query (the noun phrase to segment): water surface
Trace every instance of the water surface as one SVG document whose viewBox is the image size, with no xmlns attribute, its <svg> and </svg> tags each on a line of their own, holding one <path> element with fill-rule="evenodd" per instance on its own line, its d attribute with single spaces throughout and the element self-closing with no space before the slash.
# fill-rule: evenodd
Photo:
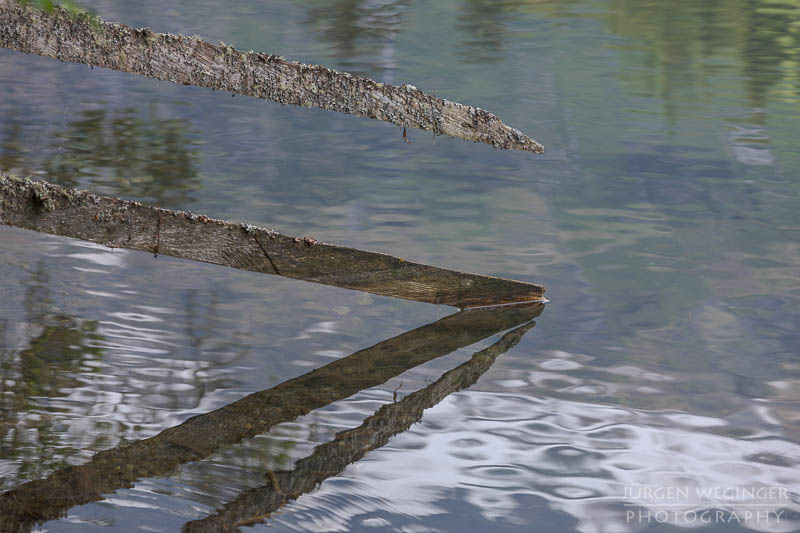
<svg viewBox="0 0 800 533">
<path fill-rule="evenodd" d="M 793 531 L 800 528 L 800 109 L 800 5 L 793 1 L 535 1 L 445 0 L 429 4 L 405 0 L 276 2 L 136 2 L 84 1 L 104 19 L 187 34 L 357 73 L 385 82 L 410 83 L 444 98 L 484 107 L 546 145 L 544 156 L 496 151 L 486 146 L 409 131 L 410 145 L 392 125 L 316 110 L 296 108 L 0 50 L 0 170 L 168 207 L 180 208 L 451 268 L 542 283 L 552 300 L 531 329 L 472 385 L 425 411 L 422 420 L 253 528 L 301 531 L 676 531 Z M 0 231 L 0 489 L 11 489 L 71 465 L 86 464 L 95 453 L 144 438 L 449 314 L 454 310 L 100 246 L 4 227 Z M 167 476 L 147 478 L 39 527 L 44 531 L 175 531 L 190 521 L 203 519 L 298 461 L 378 409 L 427 385 L 499 339 L 499 333 L 200 461 L 187 463 Z M 724 501 L 652 493 L 668 489 L 777 487 L 779 498 Z M 688 519 L 706 509 L 723 512 L 708 523 Z M 735 521 L 754 508 L 773 515 Z"/>
</svg>

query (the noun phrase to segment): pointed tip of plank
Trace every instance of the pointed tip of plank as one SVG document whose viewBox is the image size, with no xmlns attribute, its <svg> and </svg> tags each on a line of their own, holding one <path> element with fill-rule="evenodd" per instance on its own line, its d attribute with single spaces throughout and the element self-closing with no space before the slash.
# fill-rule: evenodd
<svg viewBox="0 0 800 533">
<path fill-rule="evenodd" d="M 441 129 L 442 133 L 467 140 L 489 144 L 497 148 L 511 150 L 520 150 L 540 154 L 545 152 L 542 145 L 520 131 L 505 124 L 502 120 L 492 113 L 478 107 L 468 106 L 450 101 L 444 100 L 443 104 Z"/>
<path fill-rule="evenodd" d="M 501 146 L 501 148 L 510 149 L 515 149 L 540 154 L 544 154 L 544 147 L 538 142 L 516 129 L 510 127 L 503 124 L 503 128 L 508 132 L 507 138 L 508 138 L 508 146 Z"/>
<path fill-rule="evenodd" d="M 488 112 L 480 110 L 487 114 L 486 121 L 486 127 L 492 139 L 489 143 L 498 148 L 510 150 L 520 150 L 540 154 L 544 153 L 544 147 L 539 143 L 519 130 L 509 126 L 504 123 L 496 116 Z"/>
</svg>

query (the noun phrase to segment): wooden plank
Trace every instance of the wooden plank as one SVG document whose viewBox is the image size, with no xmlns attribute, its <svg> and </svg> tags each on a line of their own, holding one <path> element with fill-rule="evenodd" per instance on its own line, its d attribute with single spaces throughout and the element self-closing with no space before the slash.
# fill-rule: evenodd
<svg viewBox="0 0 800 533">
<path fill-rule="evenodd" d="M 28 482 L 0 496 L 0 531 L 30 532 L 36 523 L 61 517 L 71 507 L 102 499 L 103 495 L 132 485 L 137 479 L 168 475 L 180 464 L 201 459 L 244 440 L 266 432 L 276 424 L 291 420 L 370 387 L 379 385 L 407 370 L 503 331 L 529 322 L 542 312 L 544 304 L 525 304 L 462 311 L 380 343 L 266 390 L 260 391 L 211 412 L 193 417 L 152 437 L 98 453 L 87 464 L 63 468 L 44 479 Z"/>
<path fill-rule="evenodd" d="M 482 109 L 453 102 L 425 93 L 410 85 L 394 86 L 322 67 L 286 60 L 275 55 L 240 51 L 228 45 L 213 45 L 198 38 L 153 32 L 148 28 L 134 29 L 121 24 L 111 24 L 96 17 L 59 8 L 46 12 L 16 0 L 0 0 L 0 46 L 23 52 L 141 75 L 182 84 L 210 88 L 300 106 L 313 107 L 381 120 L 406 128 L 418 128 L 491 145 L 497 148 L 543 153 L 543 147 L 525 134 L 504 124 L 497 116 Z"/>
<path fill-rule="evenodd" d="M 386 444 L 391 437 L 406 430 L 421 419 L 424 410 L 434 406 L 450 394 L 470 387 L 490 368 L 496 358 L 517 344 L 523 335 L 536 324 L 531 322 L 507 333 L 493 345 L 474 354 L 470 360 L 449 371 L 433 383 L 395 402 L 383 405 L 377 412 L 369 417 L 358 427 L 341 432 L 330 442 L 317 446 L 312 454 L 296 462 L 291 470 L 272 472 L 264 486 L 251 489 L 244 492 L 217 512 L 203 519 L 189 522 L 182 528 L 185 533 L 195 533 L 215 531 L 234 531 L 241 527 L 262 522 L 272 513 L 290 501 L 313 490 L 326 479 L 340 473 L 349 465 L 361 459 L 365 454 Z"/>
<path fill-rule="evenodd" d="M 111 247 L 138 250 L 292 278 L 382 295 L 462 308 L 544 300 L 544 288 L 534 284 L 449 270 L 412 262 L 391 256 L 318 242 L 310 237 L 288 237 L 271 230 L 245 224 L 236 224 L 191 213 L 146 206 L 139 203 L 59 187 L 43 181 L 29 181 L 0 174 L 0 222 L 12 226 L 91 241 Z"/>
</svg>

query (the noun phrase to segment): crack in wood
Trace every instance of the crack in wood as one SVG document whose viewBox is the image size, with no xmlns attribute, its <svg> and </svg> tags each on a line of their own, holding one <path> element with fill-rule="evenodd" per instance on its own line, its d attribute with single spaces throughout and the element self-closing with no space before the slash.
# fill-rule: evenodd
<svg viewBox="0 0 800 533">
<path fill-rule="evenodd" d="M 259 240 L 255 234 L 252 234 L 253 238 L 269 262 L 271 266 L 277 275 L 281 275 L 277 267 L 265 248 Z"/>
<path fill-rule="evenodd" d="M 160 213 L 157 217 L 156 233 L 155 235 L 156 239 L 156 243 L 153 252 L 155 258 L 157 258 L 159 253 L 160 245 L 160 239 L 161 221 L 161 217 Z"/>
<path fill-rule="evenodd" d="M 233 224 L 193 213 L 156 208 L 111 197 L 104 197 L 73 189 L 66 189 L 41 181 L 22 180 L 0 173 L 0 215 L 5 223 L 19 227 L 96 242 L 102 244 L 271 274 L 382 295 L 463 308 L 544 300 L 544 288 L 536 284 L 439 268 L 379 253 L 322 243 L 310 238 L 289 237 L 270 230 L 246 224 Z M 264 256 L 261 260 L 250 238 L 255 238 Z M 160 232 L 165 231 L 165 241 L 162 249 Z M 247 258 L 236 250 L 248 250 Z M 279 270 L 275 260 L 282 262 Z M 258 236 L 270 239 L 263 241 Z"/>
</svg>

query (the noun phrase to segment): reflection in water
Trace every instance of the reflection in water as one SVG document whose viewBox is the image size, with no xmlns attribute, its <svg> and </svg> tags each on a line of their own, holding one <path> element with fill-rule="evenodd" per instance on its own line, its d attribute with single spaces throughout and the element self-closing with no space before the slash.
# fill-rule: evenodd
<svg viewBox="0 0 800 533">
<path fill-rule="evenodd" d="M 67 187 L 85 187 L 96 193 L 135 198 L 155 203 L 161 207 L 177 207 L 187 202 L 192 192 L 198 188 L 199 178 L 195 165 L 196 149 L 193 144 L 188 122 L 184 119 L 162 119 L 157 116 L 155 108 L 151 108 L 149 115 L 145 118 L 132 107 L 109 112 L 102 108 L 82 111 L 79 118 L 69 121 L 62 130 L 51 133 L 54 152 L 49 152 L 40 167 L 52 182 Z M 24 123 L 11 116 L 1 134 L 0 169 L 27 175 L 33 162 L 30 157 L 25 157 L 21 139 L 24 133 Z"/>
<path fill-rule="evenodd" d="M 252 17 L 254 3 L 231 3 L 220 18 L 218 3 L 202 2 L 163 19 L 162 4 L 146 0 L 134 3 L 94 2 L 114 20 L 135 20 L 233 39 L 244 25 L 269 37 L 269 50 L 325 64 L 332 56 L 386 76 L 396 66 L 404 81 L 458 88 L 465 102 L 481 95 L 525 132 L 546 126 L 551 158 L 533 162 L 453 143 L 381 142 L 365 124 L 292 110 L 162 85 L 156 86 L 19 55 L 4 54 L 0 111 L 0 163 L 19 175 L 42 170 L 37 161 L 52 159 L 51 131 L 68 131 L 65 120 L 115 93 L 129 99 L 107 109 L 135 106 L 145 119 L 148 102 L 158 101 L 160 118 L 181 117 L 208 143 L 196 168 L 207 194 L 194 195 L 192 208 L 314 233 L 356 246 L 396 251 L 431 262 L 501 275 L 524 274 L 548 284 L 555 299 L 538 325 L 548 334 L 526 337 L 470 390 L 445 398 L 408 431 L 272 516 L 270 524 L 278 530 L 538 531 L 641 532 L 648 524 L 626 522 L 626 486 L 771 484 L 788 487 L 795 504 L 765 507 L 796 511 L 800 457 L 800 337 L 799 159 L 797 155 L 800 92 L 798 0 L 611 1 L 503 1 L 496 4 L 450 0 L 408 3 L 383 36 L 353 33 L 351 53 L 325 33 L 334 11 L 312 13 L 307 3 L 269 3 L 281 17 Z M 150 268 L 128 264 L 125 287 L 107 257 L 95 259 L 45 256 L 54 296 L 84 300 L 59 273 L 65 264 L 83 269 L 79 285 L 98 295 L 78 311 L 42 307 L 41 319 L 76 330 L 97 322 L 105 363 L 94 372 L 58 378 L 87 380 L 78 402 L 48 400 L 48 411 L 17 412 L 19 418 L 49 420 L 50 434 L 63 445 L 82 450 L 82 435 L 105 435 L 105 445 L 71 454 L 71 464 L 88 462 L 91 452 L 150 435 L 287 378 L 350 352 L 385 325 L 410 324 L 406 307 L 377 298 L 362 306 L 289 284 L 259 286 L 258 305 L 248 298 L 255 284 L 243 276 L 234 291 L 219 291 L 221 312 L 206 320 L 204 275 L 185 264 L 148 294 Z M 374 393 L 364 393 L 287 427 L 247 441 L 230 454 L 185 466 L 173 477 L 144 480 L 114 499 L 70 511 L 84 523 L 61 521 L 50 529 L 88 531 L 101 516 L 104 530 L 125 531 L 128 516 L 173 531 L 265 481 L 263 467 L 281 470 L 389 401 L 398 380 Z M 24 292 L 13 279 L 0 287 L 4 323 L 2 358 L 9 361 L 48 325 L 18 321 Z M 36 265 L 43 247 L 3 242 L 0 251 L 2 278 L 21 263 Z M 122 290 L 134 290 L 168 312 L 135 308 L 119 298 Z M 774 525 L 714 523 L 703 531 L 782 530 Z M 470 66 L 470 51 L 479 52 L 482 31 L 494 60 Z M 339 330 L 291 340 L 313 323 L 335 323 Z M 210 333 L 214 351 L 193 352 L 191 334 Z M 28 481 L 0 459 L 0 476 L 8 486 Z M 185 301 L 196 295 L 197 321 L 165 302 Z M 230 350 L 226 319 L 243 332 L 241 344 Z M 240 367 L 224 367 L 239 349 L 254 352 Z M 691 524 L 671 522 L 647 530 L 691 531 Z M 634 510 L 658 508 L 645 497 L 631 497 Z M 683 501 L 684 508 L 711 507 L 708 503 Z M 135 320 L 136 312 L 164 322 Z M 224 371 L 203 374 L 215 363 Z"/>
<path fill-rule="evenodd" d="M 20 175 L 25 176 L 29 175 L 31 171 L 30 165 L 33 163 L 26 156 L 29 151 L 25 146 L 22 136 L 22 126 L 16 113 L 11 111 L 2 120 L 2 130 L 0 130 L 0 170 L 8 170 L 12 169 Z"/>
<path fill-rule="evenodd" d="M 746 2 L 742 8 L 744 12 L 740 20 L 746 21 L 746 37 L 742 46 L 741 54 L 744 64 L 744 73 L 747 77 L 750 98 L 754 107 L 763 107 L 766 103 L 766 94 L 770 87 L 783 83 L 794 86 L 795 95 L 794 102 L 800 104 L 800 86 L 797 72 L 800 56 L 800 35 L 797 30 L 800 25 L 800 3 L 795 0 L 762 0 L 762 2 Z"/>
<path fill-rule="evenodd" d="M 193 162 L 195 149 L 191 145 L 189 126 L 185 119 L 160 119 L 152 108 L 148 119 L 141 118 L 134 108 L 109 113 L 101 109 L 81 112 L 82 118 L 68 123 L 65 130 L 55 133 L 53 143 L 62 149 L 44 163 L 43 168 L 59 185 L 72 187 L 87 186 L 99 195 L 109 189 L 114 195 L 150 199 L 161 207 L 180 205 L 188 200 L 188 196 L 197 186 L 198 177 Z"/>
<path fill-rule="evenodd" d="M 34 279 L 27 287 L 24 301 L 27 317 L 23 320 L 0 320 L 0 339 L 5 349 L 0 352 L 0 456 L 4 467 L 13 467 L 15 477 L 38 477 L 42 469 L 63 466 L 74 451 L 60 445 L 59 429 L 53 427 L 47 415 L 66 389 L 73 389 L 83 384 L 75 375 L 102 360 L 103 352 L 97 345 L 103 338 L 96 321 L 85 321 L 68 316 L 46 313 L 49 297 L 49 281 L 45 268 L 40 264 L 34 274 Z M 0 489 L 5 488 L 4 480 L 11 477 L 5 468 L 0 468 L 3 475 L 0 481 Z M 15 349 L 9 348 L 16 345 L 25 345 Z"/>
<path fill-rule="evenodd" d="M 421 419 L 423 411 L 437 404 L 450 394 L 471 386 L 489 369 L 496 358 L 517 344 L 523 335 L 535 325 L 531 322 L 508 333 L 491 346 L 474 354 L 470 360 L 445 374 L 435 382 L 407 396 L 401 400 L 383 406 L 358 427 L 339 433 L 333 441 L 316 447 L 312 455 L 297 462 L 292 470 L 284 470 L 271 473 L 269 485 L 247 491 L 232 502 L 225 505 L 224 510 L 205 519 L 187 524 L 185 531 L 226 531 L 262 521 L 288 501 L 313 490 L 322 481 L 341 472 L 350 464 L 359 460 L 368 452 L 386 444 L 391 437 L 406 430 L 413 424 Z"/>
<path fill-rule="evenodd" d="M 354 73 L 375 76 L 378 71 L 387 71 L 380 80 L 392 84 L 392 72 L 396 67 L 394 56 L 394 42 L 396 34 L 401 31 L 404 23 L 404 14 L 411 0 L 324 0 L 316 0 L 302 3 L 307 12 L 307 24 L 333 46 L 335 56 L 347 70 Z"/>
<path fill-rule="evenodd" d="M 374 76 L 377 72 L 388 71 L 382 79 L 392 84 L 392 72 L 396 67 L 394 45 L 397 35 L 406 29 L 406 11 L 410 8 L 411 0 L 346 0 L 324 1 L 315 0 L 302 3 L 308 14 L 306 23 L 334 48 L 333 54 L 340 62 L 342 66 L 355 73 Z M 564 16 L 568 10 L 561 3 L 557 5 L 539 0 L 463 0 L 456 2 L 450 2 L 457 13 L 457 27 L 466 34 L 465 38 L 453 46 L 463 61 L 467 63 L 480 63 L 502 60 L 504 51 L 509 41 L 508 26 L 521 12 L 548 13 L 554 16 Z M 437 10 L 438 6 L 426 6 L 422 9 L 436 11 L 430 16 L 442 19 L 440 26 L 448 24 L 451 11 L 442 1 L 443 10 Z M 441 36 L 431 40 L 432 47 Z"/>
<path fill-rule="evenodd" d="M 139 478 L 166 475 L 180 464 L 205 458 L 218 450 L 267 431 L 271 427 L 352 395 L 363 389 L 378 385 L 409 369 L 485 338 L 493 334 L 529 321 L 540 314 L 544 307 L 541 303 L 463 311 L 378 344 L 272 388 L 255 393 L 212 412 L 194 417 L 153 437 L 96 454 L 89 463 L 58 471 L 45 479 L 29 482 L 0 496 L 0 526 L 18 531 L 29 531 L 34 523 L 60 517 L 69 507 L 101 499 L 101 495 L 130 485 Z"/>
<path fill-rule="evenodd" d="M 800 464 L 800 447 L 773 435 L 746 439 L 720 434 L 724 421 L 669 410 L 647 411 L 586 402 L 537 397 L 519 389 L 505 392 L 472 392 L 452 395 L 427 413 L 420 423 L 394 439 L 391 450 L 377 450 L 359 464 L 359 471 L 338 486 L 322 485 L 318 490 L 289 505 L 275 520 L 280 528 L 303 531 L 324 525 L 326 531 L 348 531 L 381 515 L 388 530 L 420 530 L 445 508 L 475 519 L 457 530 L 528 531 L 531 525 L 558 518 L 547 530 L 598 533 L 637 531 L 648 525 L 637 513 L 677 510 L 688 511 L 719 510 L 728 518 L 734 511 L 744 519 L 717 531 L 740 531 L 743 526 L 763 531 L 790 532 L 800 527 L 800 478 L 796 475 Z M 680 494 L 670 498 L 646 493 L 644 488 L 674 487 Z M 749 496 L 746 487 L 776 487 L 772 495 Z M 672 516 L 658 518 L 665 525 L 696 527 L 703 524 L 675 521 Z M 772 513 L 770 524 L 744 513 L 759 510 Z M 706 492 L 713 487 L 739 489 L 726 497 Z M 626 514 L 634 509 L 636 520 Z M 782 511 L 780 523 L 774 517 Z M 659 525 L 653 517 L 650 527 Z"/>
<path fill-rule="evenodd" d="M 216 328 L 208 323 L 222 322 L 212 293 L 211 302 L 188 300 L 185 314 L 173 308 L 140 305 L 141 292 L 126 282 L 129 255 L 89 243 L 44 237 L 27 232 L 19 241 L 34 241 L 42 254 L 59 264 L 57 269 L 44 259 L 30 272 L 24 267 L 20 278 L 13 280 L 21 286 L 20 313 L 13 305 L 1 307 L 0 338 L 3 347 L 0 356 L 0 489 L 8 489 L 27 479 L 42 477 L 42 473 L 88 460 L 94 452 L 112 447 L 126 438 L 154 433 L 168 424 L 174 410 L 191 410 L 209 398 L 206 388 L 215 385 L 209 375 L 219 366 L 231 363 L 220 358 L 202 359 L 210 354 L 218 354 L 215 343 L 208 340 Z M 61 289 L 65 275 L 77 293 L 75 300 L 90 309 L 83 316 L 101 316 L 92 320 L 76 318 L 66 308 Z M 226 355 L 236 343 L 227 327 Z M 191 329 L 184 335 L 174 329 L 175 320 Z M 8 236 L 10 249 L 19 251 L 12 236 Z"/>
<path fill-rule="evenodd" d="M 466 0 L 460 3 L 460 11 L 458 17 L 460 28 L 467 33 L 467 37 L 459 46 L 459 52 L 466 62 L 489 62 L 501 59 L 507 42 L 507 23 L 512 20 L 515 9 L 515 2 L 511 2 L 496 0 Z"/>
<path fill-rule="evenodd" d="M 649 68 L 626 71 L 627 80 L 638 79 L 662 98 L 667 106 L 676 103 L 675 99 L 685 98 L 687 89 L 702 88 L 704 82 L 723 66 L 716 60 L 732 51 L 738 55 L 751 106 L 758 108 L 764 107 L 767 94 L 772 87 L 781 86 L 777 97 L 800 103 L 797 68 L 800 57 L 800 34 L 795 30 L 800 22 L 800 5 L 794 0 L 709 0 L 702 2 L 683 0 L 666 4 L 657 0 L 612 0 L 611 9 L 603 13 L 614 32 L 645 41 L 647 53 L 637 55 Z M 740 80 L 731 78 L 730 84 L 738 84 Z"/>
<path fill-rule="evenodd" d="M 769 58 L 793 56 L 786 47 L 796 42 L 791 30 L 800 20 L 795 8 L 774 10 L 774 2 L 680 2 L 672 4 L 618 0 L 595 12 L 584 11 L 576 24 L 603 24 L 613 35 L 593 34 L 586 43 L 571 50 L 589 54 L 582 66 L 594 61 L 614 65 L 597 88 L 586 89 L 582 69 L 573 64 L 562 70 L 564 90 L 573 102 L 571 112 L 584 117 L 571 142 L 581 167 L 569 184 L 552 196 L 567 245 L 584 278 L 609 311 L 604 317 L 615 340 L 609 344 L 621 354 L 606 353 L 605 359 L 624 357 L 667 367 L 686 377 L 670 396 L 671 406 L 686 406 L 704 413 L 775 394 L 746 368 L 767 368 L 775 364 L 773 354 L 788 351 L 795 342 L 783 323 L 797 321 L 793 297 L 775 287 L 796 287 L 798 257 L 794 234 L 797 228 L 799 159 L 786 139 L 796 136 L 797 106 L 790 105 L 800 93 L 784 91 L 793 70 Z M 771 17 L 772 37 L 755 27 L 755 12 Z M 621 129 L 610 144 L 603 144 L 607 121 Z M 771 75 L 746 74 L 756 68 L 773 69 Z M 723 378 L 719 369 L 737 367 Z M 607 401 L 631 401 L 609 394 Z"/>
<path fill-rule="evenodd" d="M 34 413 L 51 410 L 52 404 L 49 398 L 59 398 L 64 390 L 79 387 L 81 383 L 74 374 L 102 359 L 102 350 L 91 346 L 102 338 L 96 322 L 79 320 L 72 317 L 55 315 L 37 317 L 36 321 L 21 321 L 3 320 L 0 324 L 0 338 L 10 342 L 12 335 L 30 336 L 29 347 L 18 351 L 10 350 L 4 351 L 0 365 L 0 458 L 15 462 L 15 477 L 37 477 L 42 468 L 63 466 L 65 460 L 72 455 L 71 450 L 56 446 L 59 442 L 59 429 L 53 427 L 47 416 L 39 416 Z"/>
<path fill-rule="evenodd" d="M 24 291 L 22 302 L 24 318 L 3 318 L 0 322 L 0 340 L 4 349 L 0 351 L 0 489 L 8 489 L 21 480 L 41 477 L 42 473 L 87 459 L 94 452 L 115 445 L 128 434 L 138 434 L 150 426 L 157 426 L 166 415 L 165 406 L 177 408 L 196 405 L 199 388 L 186 382 L 198 379 L 192 373 L 194 362 L 173 357 L 180 339 L 157 315 L 171 310 L 133 307 L 141 313 L 110 312 L 105 319 L 87 320 L 65 314 L 54 295 L 61 283 L 51 278 L 63 275 L 63 269 L 89 273 L 95 281 L 107 276 L 107 270 L 123 268 L 125 255 L 96 245 L 59 240 L 42 247 L 50 257 L 56 257 L 62 269 L 55 269 L 44 261 L 38 263 L 28 279 L 18 280 Z M 109 298 L 121 302 L 131 291 L 123 284 L 112 294 L 89 289 L 80 293 L 82 301 L 99 302 L 92 297 Z M 192 313 L 202 313 L 213 319 L 216 314 L 214 306 L 192 305 Z M 197 345 L 209 334 L 206 326 L 191 334 Z M 146 410 L 147 402 L 158 402 L 161 410 Z"/>
</svg>

